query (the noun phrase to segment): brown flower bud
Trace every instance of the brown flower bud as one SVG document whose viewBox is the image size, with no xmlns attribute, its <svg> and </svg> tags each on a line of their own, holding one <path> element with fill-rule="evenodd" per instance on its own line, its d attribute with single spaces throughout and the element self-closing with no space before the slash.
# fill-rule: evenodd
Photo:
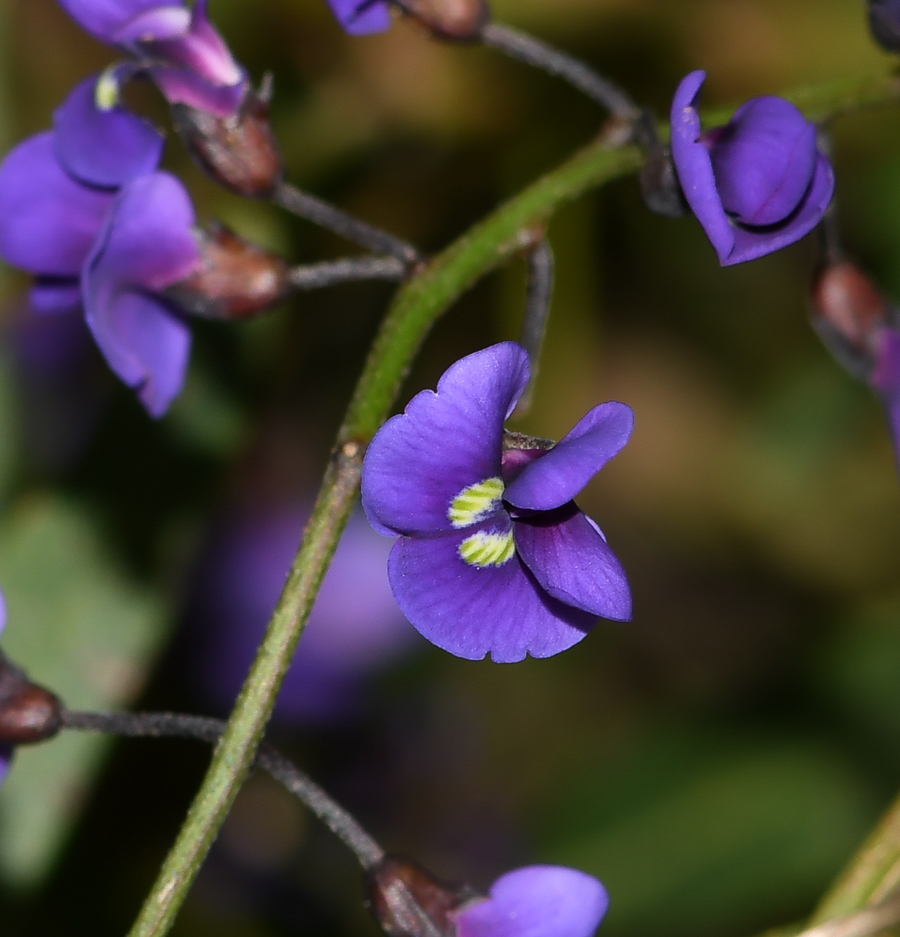
<svg viewBox="0 0 900 937">
<path fill-rule="evenodd" d="M 845 260 L 828 264 L 817 274 L 813 286 L 813 311 L 859 350 L 866 349 L 874 332 L 886 323 L 890 314 L 890 304 L 872 281 L 854 264 Z"/>
<path fill-rule="evenodd" d="M 277 142 L 269 122 L 269 88 L 266 84 L 260 92 L 248 91 L 238 112 L 230 117 L 223 118 L 181 103 L 172 106 L 174 125 L 189 151 L 204 171 L 217 182 L 226 188 L 244 197 L 269 199 L 284 178 L 284 166 Z"/>
<path fill-rule="evenodd" d="M 451 913 L 478 896 L 468 887 L 451 885 L 442 882 L 432 876 L 416 863 L 402 856 L 388 855 L 377 868 L 370 872 L 367 881 L 369 907 L 380 926 L 389 937 L 454 937 L 456 928 Z"/>
<path fill-rule="evenodd" d="M 62 703 L 53 693 L 29 681 L 25 673 L 14 665 L 0 652 L 0 742 L 15 745 L 39 742 L 55 736 L 62 726 Z"/>
<path fill-rule="evenodd" d="M 195 230 L 201 256 L 201 265 L 193 274 L 168 289 L 167 294 L 186 312 L 202 317 L 223 320 L 239 320 L 253 317 L 284 298 L 291 288 L 289 267 L 283 259 L 245 240 L 224 226 L 216 225 L 207 229 Z"/>
<path fill-rule="evenodd" d="M 460 42 L 478 41 L 482 29 L 490 21 L 490 10 L 485 0 L 394 0 L 402 11 L 425 27 L 433 36 L 446 40 Z"/>
</svg>

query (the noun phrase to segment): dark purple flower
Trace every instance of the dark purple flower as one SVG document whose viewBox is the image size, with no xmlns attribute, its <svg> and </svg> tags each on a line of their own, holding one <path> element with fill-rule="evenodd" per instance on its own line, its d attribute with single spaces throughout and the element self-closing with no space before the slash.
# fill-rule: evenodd
<svg viewBox="0 0 900 937">
<path fill-rule="evenodd" d="M 226 44 L 206 15 L 207 0 L 197 0 L 190 9 L 184 2 L 161 3 L 157 0 L 60 0 L 61 4 L 82 27 L 102 41 L 126 50 L 149 72 L 170 103 L 182 103 L 226 117 L 237 111 L 247 87 L 247 79 L 243 70 L 234 60 Z"/>
<path fill-rule="evenodd" d="M 329 570 L 280 693 L 276 712 L 280 717 L 306 723 L 330 723 L 353 716 L 360 710 L 367 677 L 409 651 L 419 639 L 400 611 L 392 595 L 385 570 L 390 544 L 372 530 L 360 511 L 351 518 Z M 276 509 L 250 512 L 232 519 L 220 532 L 204 562 L 193 610 L 202 628 L 202 682 L 210 698 L 226 709 L 230 708 L 248 670 L 281 591 L 297 549 L 308 512 L 298 504 L 285 504 Z"/>
<path fill-rule="evenodd" d="M 517 869 L 502 876 L 493 884 L 488 898 L 477 901 L 454 913 L 457 937 L 592 937 L 607 911 L 609 902 L 606 890 L 600 881 L 581 871 L 559 866 L 536 865 Z"/>
<path fill-rule="evenodd" d="M 580 511 L 572 500 L 629 439 L 634 422 L 631 408 L 613 401 L 591 410 L 561 442 L 551 448 L 504 449 L 504 425 L 528 382 L 528 356 L 519 345 L 507 341 L 461 359 L 443 375 L 435 392 L 423 391 L 381 428 L 368 448 L 363 471 L 363 505 L 372 524 L 382 533 L 399 537 L 389 559 L 389 580 L 402 611 L 426 638 L 457 656 L 479 660 L 489 653 L 496 662 L 554 655 L 580 641 L 599 616 L 625 621 L 631 617 L 631 596 L 625 574 L 598 527 Z"/>
<path fill-rule="evenodd" d="M 195 217 L 186 191 L 174 177 L 162 172 L 132 175 L 153 162 L 136 147 L 104 165 L 105 178 L 128 180 L 119 190 L 81 183 L 61 166 L 56 134 L 47 132 L 24 141 L 9 154 L 0 167 L 0 256 L 39 277 L 30 297 L 34 310 L 47 313 L 62 312 L 83 306 L 88 325 L 111 368 L 138 393 L 151 415 L 161 416 L 182 387 L 191 338 L 186 325 L 159 293 L 192 272 L 199 263 L 199 251 L 192 232 Z M 78 87 L 63 109 L 77 110 L 83 98 L 84 85 Z M 158 154 L 155 138 L 143 136 L 147 149 Z"/>
<path fill-rule="evenodd" d="M 886 49 L 893 52 L 900 52 L 900 2 L 896 0 L 869 0 L 869 20 L 872 33 L 875 39 Z"/>
<path fill-rule="evenodd" d="M 362 35 L 382 32 L 387 30 L 391 25 L 391 17 L 389 5 L 385 0 L 327 0 L 335 16 L 344 30 L 353 35 Z"/>
<path fill-rule="evenodd" d="M 703 133 L 698 108 L 699 93 L 707 75 L 697 70 L 684 78 L 675 94 L 671 115 L 673 161 L 686 198 L 714 247 L 723 266 L 748 261 L 780 249 L 800 239 L 819 223 L 831 199 L 834 187 L 833 171 L 826 157 L 816 149 L 816 128 L 793 104 L 779 97 L 758 97 L 744 104 L 726 126 Z"/>
</svg>

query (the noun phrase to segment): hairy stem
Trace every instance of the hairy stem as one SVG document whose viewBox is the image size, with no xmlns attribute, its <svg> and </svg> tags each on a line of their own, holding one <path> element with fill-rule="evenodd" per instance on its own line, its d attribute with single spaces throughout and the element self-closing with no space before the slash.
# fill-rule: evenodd
<svg viewBox="0 0 900 937">
<path fill-rule="evenodd" d="M 289 274 L 291 286 L 299 290 L 311 290 L 348 282 L 354 282 L 378 279 L 392 281 L 401 281 L 406 275 L 406 266 L 396 257 L 372 257 L 350 258 L 327 262 L 292 267 Z"/>
<path fill-rule="evenodd" d="M 641 166 L 642 154 L 637 146 L 612 147 L 601 138 L 506 203 L 416 272 L 398 293 L 375 340 L 338 437 L 336 453 L 328 469 L 301 546 L 278 605 L 199 792 L 129 937 L 157 937 L 167 933 L 254 759 L 266 723 L 326 569 L 353 506 L 360 477 L 364 446 L 389 414 L 415 354 L 429 329 L 457 298 L 477 280 L 528 245 L 529 232 L 546 222 L 558 208 L 609 181 L 636 171 Z M 891 77 L 832 83 L 791 97 L 818 121 L 856 107 L 884 104 L 900 98 L 900 79 Z"/>
</svg>

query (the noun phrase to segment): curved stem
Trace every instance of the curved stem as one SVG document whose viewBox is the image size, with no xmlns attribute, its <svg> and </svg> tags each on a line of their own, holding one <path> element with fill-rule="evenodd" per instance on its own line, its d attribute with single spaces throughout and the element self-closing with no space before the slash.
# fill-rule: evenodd
<svg viewBox="0 0 900 937">
<path fill-rule="evenodd" d="M 604 183 L 638 170 L 643 156 L 636 145 L 611 149 L 601 138 L 506 203 L 419 270 L 399 291 L 374 343 L 339 433 L 337 451 L 328 469 L 302 543 L 278 605 L 205 778 L 176 841 L 130 933 L 130 937 L 155 937 L 167 933 L 250 767 L 277 694 L 329 562 L 354 504 L 365 445 L 388 415 L 415 354 L 429 329 L 457 298 L 479 278 L 527 246 L 527 232 L 545 223 L 558 208 Z M 900 98 L 900 80 L 890 77 L 827 85 L 792 97 L 816 120 L 856 107 L 886 103 Z"/>
</svg>

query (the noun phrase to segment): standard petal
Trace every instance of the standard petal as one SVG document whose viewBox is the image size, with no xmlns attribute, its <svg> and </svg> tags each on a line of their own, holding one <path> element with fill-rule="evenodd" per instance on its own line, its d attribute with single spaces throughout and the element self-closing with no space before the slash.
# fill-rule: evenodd
<svg viewBox="0 0 900 937">
<path fill-rule="evenodd" d="M 0 255 L 9 263 L 31 272 L 53 276 L 72 276 L 77 274 L 93 246 L 115 199 L 115 194 L 83 186 L 66 174 L 59 165 L 54 153 L 53 132 L 45 132 L 24 141 L 9 153 L 0 168 Z"/>
<path fill-rule="evenodd" d="M 530 866 L 515 870 L 499 878 L 492 887 L 488 898 L 463 909 L 455 915 L 458 937 L 592 937 L 607 911 L 609 902 L 606 890 L 599 880 L 581 871 L 561 866 Z"/>
<path fill-rule="evenodd" d="M 120 42 L 119 36 L 129 23 L 152 11 L 160 10 L 169 11 L 166 21 L 170 30 L 177 27 L 177 16 L 181 17 L 183 21 L 182 30 L 187 27 L 187 10 L 183 4 L 162 5 L 159 0 L 59 0 L 62 7 L 86 30 L 102 40 L 111 43 Z M 157 23 L 157 30 L 163 24 Z M 174 16 L 172 11 L 178 11 Z"/>
<path fill-rule="evenodd" d="M 96 106 L 96 91 L 98 78 L 116 81 L 115 76 L 93 76 L 77 85 L 54 115 L 55 139 L 55 152 L 59 162 L 66 172 L 88 185 L 117 188 L 137 177 L 153 172 L 158 167 L 164 143 L 162 135 L 149 123 L 118 104 L 106 109 Z"/>
<path fill-rule="evenodd" d="M 734 227 L 735 235 L 734 250 L 730 256 L 722 261 L 723 265 L 731 265 L 752 260 L 781 249 L 797 241 L 814 229 L 821 220 L 832 198 L 834 191 L 834 175 L 830 163 L 823 155 L 819 154 L 814 178 L 808 193 L 795 213 L 783 223 L 774 227 L 756 229 L 738 225 Z"/>
<path fill-rule="evenodd" d="M 53 315 L 66 314 L 80 309 L 82 304 L 80 282 L 76 277 L 55 279 L 39 278 L 29 292 L 29 304 L 33 312 L 42 315 Z"/>
<path fill-rule="evenodd" d="M 587 516 L 573 504 L 568 508 L 513 523 L 516 546 L 522 560 L 543 588 L 552 596 L 560 601 L 589 613 L 613 620 L 630 620 L 632 612 L 631 592 L 625 572 L 600 531 Z"/>
<path fill-rule="evenodd" d="M 725 210 L 747 225 L 764 226 L 780 223 L 795 211 L 808 190 L 816 169 L 817 157 L 815 125 L 806 119 L 796 106 L 781 97 L 766 96 L 753 99 L 744 104 L 717 137 L 710 151 L 718 192 Z"/>
<path fill-rule="evenodd" d="M 435 392 L 426 390 L 413 397 L 403 413 L 392 418 L 379 430 L 368 448 L 363 469 L 362 492 L 364 510 L 378 530 L 388 529 L 401 534 L 450 532 L 455 529 L 448 513 L 455 499 L 470 487 L 500 476 L 503 424 L 526 386 L 529 372 L 527 353 L 515 343 L 505 341 L 459 360 L 442 377 Z"/>
<path fill-rule="evenodd" d="M 112 370 L 129 386 L 135 389 L 150 415 L 159 418 L 165 413 L 183 386 L 189 355 L 191 339 L 188 325 L 159 299 L 142 293 L 127 291 L 118 293 L 105 304 L 88 308 L 86 318 L 94 338 Z"/>
<path fill-rule="evenodd" d="M 624 447 L 631 435 L 634 423 L 634 414 L 630 407 L 622 403 L 612 401 L 600 405 L 589 412 L 573 429 L 570 433 L 545 455 L 529 463 L 507 487 L 504 497 L 510 504 L 523 509 L 545 511 L 560 507 L 576 497 L 600 469 Z"/>
<path fill-rule="evenodd" d="M 388 3 L 383 0 L 327 0 L 335 16 L 345 31 L 352 35 L 362 35 L 383 32 L 390 28 L 392 22 Z"/>
<path fill-rule="evenodd" d="M 697 105 L 697 99 L 706 76 L 704 71 L 694 71 L 683 80 L 676 91 L 671 112 L 671 149 L 676 171 L 687 201 L 714 247 L 722 264 L 729 257 L 734 246 L 734 230 L 727 216 L 718 193 L 710 155 L 705 145 L 701 141 L 701 123 Z"/>
<path fill-rule="evenodd" d="M 458 551 L 468 532 L 429 539 L 404 537 L 395 544 L 389 559 L 388 572 L 393 591 L 402 611 L 425 638 L 456 656 L 472 660 L 483 659 L 488 653 L 496 663 L 521 661 L 528 654 L 541 659 L 559 653 L 580 641 L 595 623 L 596 617 L 563 604 L 544 593 L 516 555 L 500 566 L 477 567 L 464 562 Z"/>
</svg>

